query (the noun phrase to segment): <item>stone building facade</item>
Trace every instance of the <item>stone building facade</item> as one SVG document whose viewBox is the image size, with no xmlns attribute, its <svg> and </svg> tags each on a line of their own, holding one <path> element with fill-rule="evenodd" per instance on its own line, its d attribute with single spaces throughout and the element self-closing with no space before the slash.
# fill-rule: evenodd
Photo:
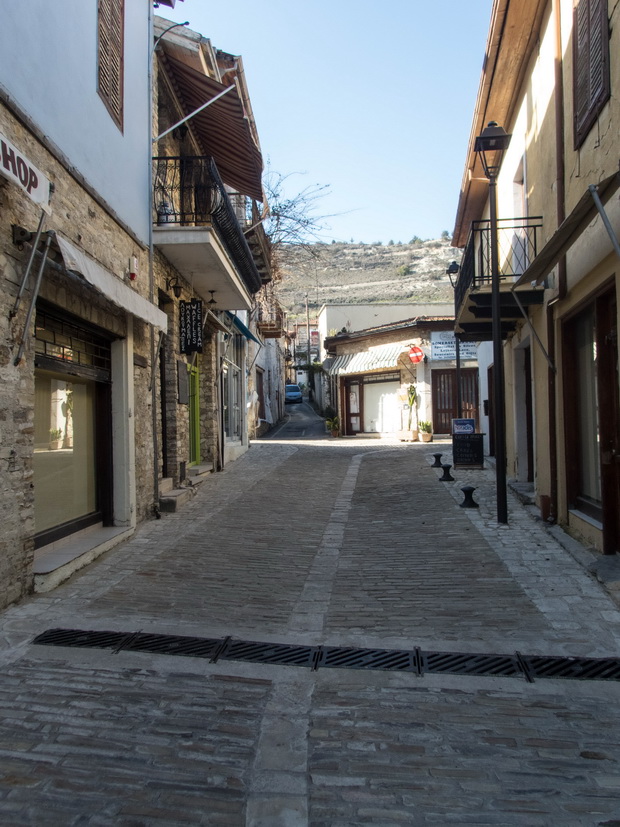
<svg viewBox="0 0 620 827">
<path fill-rule="evenodd" d="M 620 377 L 618 371 L 618 293 L 620 289 L 620 175 L 617 168 L 620 154 L 620 5 L 603 0 L 496 0 L 493 5 L 484 64 L 475 110 L 452 242 L 464 250 L 456 291 L 456 327 L 463 337 L 491 340 L 489 243 L 491 208 L 488 183 L 475 141 L 493 121 L 511 137 L 504 153 L 490 153 L 489 163 L 499 168 L 496 177 L 498 232 L 498 268 L 501 326 L 500 365 L 489 364 L 489 380 L 504 373 L 503 395 L 505 411 L 506 475 L 530 488 L 544 519 L 556 521 L 603 553 L 620 552 Z"/>
<path fill-rule="evenodd" d="M 343 331 L 324 340 L 327 359 L 322 363 L 328 388 L 325 397 L 338 416 L 342 435 L 369 434 L 391 434 L 417 430 L 416 423 L 429 422 L 433 433 L 451 434 L 451 420 L 460 415 L 474 419 L 476 430 L 480 429 L 481 412 L 477 378 L 477 355 L 475 346 L 462 351 L 458 366 L 461 375 L 462 409 L 459 415 L 456 391 L 457 369 L 452 316 L 422 316 L 352 332 Z M 409 389 L 415 390 L 414 416 L 410 418 Z"/>
<path fill-rule="evenodd" d="M 148 162 L 145 143 L 136 151 L 136 136 L 148 134 L 149 93 L 146 74 L 127 59 L 124 70 L 124 88 L 140 102 L 121 109 L 122 128 L 112 119 L 96 82 L 87 83 L 80 71 L 86 61 L 96 68 L 106 56 L 97 43 L 98 8 L 83 8 L 69 26 L 40 2 L 4 14 L 0 45 L 0 134 L 2 161 L 0 172 L 0 254 L 2 351 L 0 481 L 4 521 L 0 552 L 0 606 L 16 601 L 35 586 L 49 589 L 79 557 L 85 562 L 131 533 L 139 521 L 153 514 L 154 500 L 154 434 L 150 393 L 154 331 L 166 329 L 166 317 L 151 300 L 148 231 L 148 203 L 143 186 Z M 121 27 L 145 62 L 149 52 L 150 4 L 144 0 L 121 19 L 102 23 Z M 26 52 L 30 69 L 48 78 L 45 96 L 34 94 L 25 72 L 11 71 Z M 60 66 L 47 66 L 44 44 L 52 36 L 66 59 Z M 21 173 L 28 168 L 47 194 L 40 199 Z M 90 152 L 103 141 L 105 145 L 95 158 Z"/>
</svg>

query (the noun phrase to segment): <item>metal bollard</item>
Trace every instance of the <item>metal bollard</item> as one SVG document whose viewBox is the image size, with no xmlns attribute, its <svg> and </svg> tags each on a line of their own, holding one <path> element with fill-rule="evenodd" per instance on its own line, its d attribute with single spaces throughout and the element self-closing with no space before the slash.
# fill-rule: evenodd
<svg viewBox="0 0 620 827">
<path fill-rule="evenodd" d="M 435 459 L 434 463 L 429 467 L 439 468 L 442 467 L 441 459 L 442 455 L 441 453 L 435 453 L 433 455 Z"/>
<path fill-rule="evenodd" d="M 454 481 L 454 477 L 450 476 L 450 470 L 452 466 L 449 464 L 442 464 L 441 466 L 443 470 L 443 476 L 439 478 L 439 481 Z"/>
<path fill-rule="evenodd" d="M 479 508 L 479 505 L 473 499 L 473 492 L 477 489 L 470 485 L 466 485 L 461 488 L 461 490 L 464 494 L 464 499 L 460 506 L 460 507 L 465 508 Z"/>
</svg>

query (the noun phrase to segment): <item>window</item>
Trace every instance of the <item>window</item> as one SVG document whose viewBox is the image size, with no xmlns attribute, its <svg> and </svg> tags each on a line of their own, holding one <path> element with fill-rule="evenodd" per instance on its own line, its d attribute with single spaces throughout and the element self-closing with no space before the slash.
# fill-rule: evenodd
<svg viewBox="0 0 620 827">
<path fill-rule="evenodd" d="M 231 440 L 240 440 L 242 436 L 242 406 L 243 380 L 242 367 L 244 360 L 244 338 L 239 334 L 232 334 L 232 341 L 229 341 L 224 361 L 222 377 L 223 381 L 223 387 L 222 392 L 224 427 L 226 437 Z"/>
<path fill-rule="evenodd" d="M 123 125 L 123 60 L 124 0 L 98 0 L 98 91 L 113 119 L 122 131 Z"/>
<path fill-rule="evenodd" d="M 573 35 L 573 60 L 574 145 L 576 150 L 580 147 L 610 96 L 609 49 L 609 32 L 607 0 L 578 0 L 574 8 Z"/>
</svg>

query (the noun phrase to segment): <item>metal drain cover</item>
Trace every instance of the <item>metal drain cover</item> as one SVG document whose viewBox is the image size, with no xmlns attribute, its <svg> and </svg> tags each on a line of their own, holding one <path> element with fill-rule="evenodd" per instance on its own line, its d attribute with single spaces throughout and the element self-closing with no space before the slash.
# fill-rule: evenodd
<svg viewBox="0 0 620 827">
<path fill-rule="evenodd" d="M 620 681 L 620 658 L 600 658 L 529 656 L 516 652 L 512 655 L 487 653 L 458 653 L 425 651 L 415 647 L 409 650 L 396 650 L 347 647 L 315 646 L 236 640 L 229 638 L 206 638 L 137 632 L 95 631 L 64 629 L 50 629 L 33 639 L 33 644 L 62 647 L 111 649 L 113 653 L 126 652 L 205 658 L 214 663 L 221 660 L 306 667 L 314 669 L 327 668 L 383 670 L 411 672 L 418 675 L 438 673 L 472 676 L 487 676 L 524 678 L 531 682 L 536 678 Z"/>
</svg>

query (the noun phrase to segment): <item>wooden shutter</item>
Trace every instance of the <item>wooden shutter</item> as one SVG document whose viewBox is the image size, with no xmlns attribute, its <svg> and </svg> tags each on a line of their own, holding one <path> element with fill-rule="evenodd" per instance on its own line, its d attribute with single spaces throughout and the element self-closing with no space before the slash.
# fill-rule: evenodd
<svg viewBox="0 0 620 827">
<path fill-rule="evenodd" d="M 574 142 L 576 150 L 582 144 L 610 95 L 609 56 L 609 32 L 607 0 L 579 0 L 574 9 L 573 34 L 573 52 L 574 64 L 573 73 L 574 115 Z"/>
<path fill-rule="evenodd" d="M 123 124 L 123 68 L 124 0 L 98 0 L 98 91 L 115 122 L 122 130 Z"/>
</svg>

